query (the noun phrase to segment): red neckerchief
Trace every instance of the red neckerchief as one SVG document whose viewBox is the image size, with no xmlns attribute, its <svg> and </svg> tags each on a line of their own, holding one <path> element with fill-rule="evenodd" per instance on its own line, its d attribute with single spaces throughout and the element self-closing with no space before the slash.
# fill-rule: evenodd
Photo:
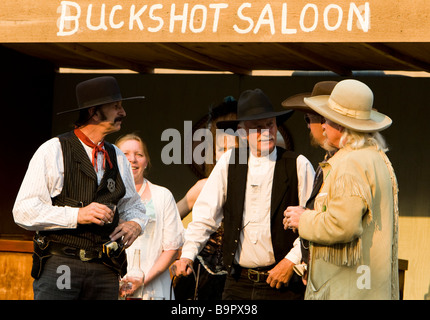
<svg viewBox="0 0 430 320">
<path fill-rule="evenodd" d="M 98 145 L 94 144 L 80 129 L 75 129 L 74 132 L 77 137 L 85 144 L 93 149 L 92 154 L 92 163 L 95 168 L 96 171 L 98 171 L 97 164 L 97 156 L 99 152 L 102 152 L 104 156 L 104 160 L 107 160 L 111 169 L 112 169 L 113 166 L 110 160 L 108 152 L 103 148 L 104 144 L 104 140 Z M 103 161 L 103 170 L 105 167 L 105 161 Z"/>
</svg>

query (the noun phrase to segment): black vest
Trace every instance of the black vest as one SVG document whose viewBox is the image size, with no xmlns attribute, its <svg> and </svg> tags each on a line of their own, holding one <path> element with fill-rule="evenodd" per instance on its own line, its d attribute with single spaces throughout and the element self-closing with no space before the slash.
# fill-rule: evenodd
<svg viewBox="0 0 430 320">
<path fill-rule="evenodd" d="M 112 169 L 106 164 L 104 176 L 98 186 L 95 170 L 82 144 L 73 132 L 68 132 L 58 137 L 60 141 L 64 160 L 64 183 L 62 191 L 59 195 L 52 199 L 52 205 L 57 206 L 84 207 L 93 202 L 117 204 L 120 199 L 125 195 L 125 187 L 118 168 L 115 149 L 111 144 L 105 142 L 104 146 L 108 153 L 113 166 Z M 68 245 L 84 249 L 90 249 L 99 247 L 104 243 L 110 240 L 109 236 L 117 226 L 119 221 L 119 216 L 117 211 L 111 224 L 107 224 L 100 226 L 93 224 L 88 224 L 78 225 L 76 229 L 65 229 L 40 232 L 42 234 L 48 236 L 48 239 Z"/>
<path fill-rule="evenodd" d="M 284 230 L 283 223 L 283 214 L 287 206 L 294 206 L 299 204 L 298 193 L 298 181 L 297 176 L 296 161 L 298 154 L 278 147 L 277 150 L 277 158 L 274 171 L 271 204 L 271 235 L 276 263 L 282 260 L 291 249 L 295 240 L 299 236 L 290 230 Z M 223 260 L 228 271 L 230 272 L 239 241 L 240 233 L 242 225 L 248 167 L 248 164 L 240 164 L 237 160 L 239 157 L 239 150 L 235 149 L 235 163 L 230 163 L 228 170 L 227 195 L 226 202 L 223 208 L 224 214 Z"/>
</svg>

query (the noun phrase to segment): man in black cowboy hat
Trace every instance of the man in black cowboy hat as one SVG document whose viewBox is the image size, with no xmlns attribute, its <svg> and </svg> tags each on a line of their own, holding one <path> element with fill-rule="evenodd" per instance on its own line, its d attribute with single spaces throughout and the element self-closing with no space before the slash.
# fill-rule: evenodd
<svg viewBox="0 0 430 320">
<path fill-rule="evenodd" d="M 192 272 L 192 262 L 203 247 L 211 234 L 224 221 L 223 258 L 228 274 L 223 294 L 223 299 L 245 299 L 249 300 L 278 299 L 303 299 L 304 287 L 301 281 L 293 272 L 293 265 L 300 262 L 300 248 L 297 244 L 297 235 L 291 230 L 283 230 L 283 212 L 289 204 L 303 205 L 311 192 L 314 173 L 311 163 L 304 157 L 276 146 L 277 123 L 281 123 L 291 116 L 292 111 L 275 112 L 267 96 L 259 89 L 243 91 L 238 101 L 237 120 L 217 122 L 217 128 L 244 131 L 247 139 L 249 148 L 244 161 L 240 160 L 241 147 L 227 151 L 218 161 L 193 208 L 193 220 L 187 228 L 181 259 L 175 263 L 176 274 L 187 275 Z"/>
<path fill-rule="evenodd" d="M 322 123 L 322 117 L 305 104 L 304 99 L 307 98 L 322 95 L 330 95 L 332 91 L 338 82 L 336 81 L 320 81 L 314 85 L 312 92 L 301 93 L 292 96 L 284 100 L 281 105 L 288 110 L 295 110 L 303 112 L 306 123 L 310 132 L 311 145 L 323 148 L 326 152 L 323 162 L 324 164 L 337 150 L 337 149 L 326 144 L 326 138 L 323 132 Z M 306 203 L 305 207 L 309 209 L 313 209 L 316 196 L 319 192 L 323 182 L 322 167 L 318 166 L 315 173 L 315 178 L 313 186 L 313 190 L 309 198 Z M 302 260 L 304 264 L 295 266 L 295 271 L 304 276 L 305 280 L 307 276 L 307 265 L 309 262 L 309 240 L 301 239 Z"/>
<path fill-rule="evenodd" d="M 32 275 L 34 279 L 34 299 L 118 299 L 118 276 L 126 271 L 126 260 L 124 248 L 129 246 L 142 232 L 146 224 L 145 210 L 135 189 L 127 158 L 119 149 L 104 140 L 107 134 L 120 130 L 122 120 L 126 115 L 121 101 L 132 98 L 122 98 L 116 79 L 112 77 L 99 77 L 79 83 L 76 88 L 78 108 L 66 111 L 79 111 L 80 115 L 74 130 L 49 140 L 38 149 L 31 160 L 17 197 L 13 210 L 15 222 L 23 228 L 35 231 Z"/>
</svg>

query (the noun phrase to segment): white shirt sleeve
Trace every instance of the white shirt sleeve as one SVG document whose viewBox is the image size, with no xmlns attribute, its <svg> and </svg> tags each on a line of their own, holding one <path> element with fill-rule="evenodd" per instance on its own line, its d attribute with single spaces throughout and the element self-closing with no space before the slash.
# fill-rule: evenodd
<svg viewBox="0 0 430 320">
<path fill-rule="evenodd" d="M 119 148 L 114 145 L 117 156 L 117 161 L 119 170 L 124 184 L 126 189 L 126 192 L 123 198 L 120 199 L 117 206 L 120 215 L 120 219 L 127 221 L 133 221 L 139 224 L 141 228 L 141 232 L 142 234 L 148 222 L 148 218 L 145 213 L 146 213 L 146 208 L 142 202 L 140 197 L 136 190 L 131 168 L 130 164 L 128 160 L 124 154 Z"/>
<path fill-rule="evenodd" d="M 193 221 L 189 223 L 185 235 L 185 242 L 182 251 L 181 258 L 187 258 L 193 261 L 206 243 L 212 233 L 218 229 L 221 223 L 223 216 L 222 208 L 226 200 L 228 168 L 229 162 L 232 152 L 231 148 L 221 156 L 211 173 L 195 203 L 192 212 Z"/>
<path fill-rule="evenodd" d="M 40 230 L 71 229 L 77 227 L 77 218 L 79 208 L 53 206 L 51 198 L 53 198 L 61 193 L 64 177 L 64 169 L 62 152 L 60 143 L 58 138 L 53 138 L 42 144 L 32 157 L 17 196 L 13 209 L 13 215 L 16 223 L 20 226 L 28 230 L 36 231 Z"/>
<path fill-rule="evenodd" d="M 16 223 L 25 229 L 34 231 L 64 229 L 72 229 L 77 227 L 77 221 L 79 208 L 64 206 L 53 206 L 51 199 L 59 195 L 62 191 L 64 180 L 64 169 L 63 156 L 60 142 L 58 138 L 52 138 L 40 146 L 33 156 L 30 162 L 16 199 L 13 209 L 13 215 Z M 140 198 L 135 189 L 133 178 L 128 161 L 123 153 L 117 150 L 118 165 L 126 190 L 125 196 L 118 204 L 118 209 L 120 213 L 120 218 L 127 221 L 131 220 L 135 221 L 141 226 L 142 232 L 147 223 L 144 205 L 141 203 Z"/>
<path fill-rule="evenodd" d="M 298 182 L 299 206 L 305 206 L 307 201 L 309 198 L 312 192 L 315 174 L 314 168 L 308 159 L 302 155 L 297 156 L 297 170 Z"/>
<path fill-rule="evenodd" d="M 305 206 L 306 203 L 311 194 L 314 180 L 315 172 L 312 165 L 308 159 L 302 155 L 299 155 L 296 161 L 298 181 L 298 185 L 299 203 L 300 206 Z M 302 259 L 300 238 L 298 237 L 294 242 L 293 247 L 290 251 L 285 257 L 292 262 L 296 264 L 300 263 Z"/>
<path fill-rule="evenodd" d="M 300 237 L 299 237 L 294 241 L 293 246 L 293 247 L 290 251 L 290 252 L 284 257 L 289 260 L 295 264 L 299 264 L 301 261 L 302 256 L 301 252 L 300 241 Z"/>
</svg>

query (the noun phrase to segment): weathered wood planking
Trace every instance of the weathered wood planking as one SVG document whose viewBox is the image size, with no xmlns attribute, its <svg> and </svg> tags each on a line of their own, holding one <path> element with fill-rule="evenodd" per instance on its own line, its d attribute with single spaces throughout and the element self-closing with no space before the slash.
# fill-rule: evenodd
<svg viewBox="0 0 430 320">
<path fill-rule="evenodd" d="M 63 1 L 47 1 L 18 0 L 14 1 L 1 1 L 0 6 L 0 42 L 169 42 L 371 42 L 430 42 L 430 7 L 427 0 L 399 0 L 394 2 L 389 0 L 351 1 L 335 0 L 295 1 L 270 1 L 266 0 L 228 1 L 203 0 L 190 2 L 177 0 L 120 0 L 93 1 L 89 0 Z"/>
</svg>

